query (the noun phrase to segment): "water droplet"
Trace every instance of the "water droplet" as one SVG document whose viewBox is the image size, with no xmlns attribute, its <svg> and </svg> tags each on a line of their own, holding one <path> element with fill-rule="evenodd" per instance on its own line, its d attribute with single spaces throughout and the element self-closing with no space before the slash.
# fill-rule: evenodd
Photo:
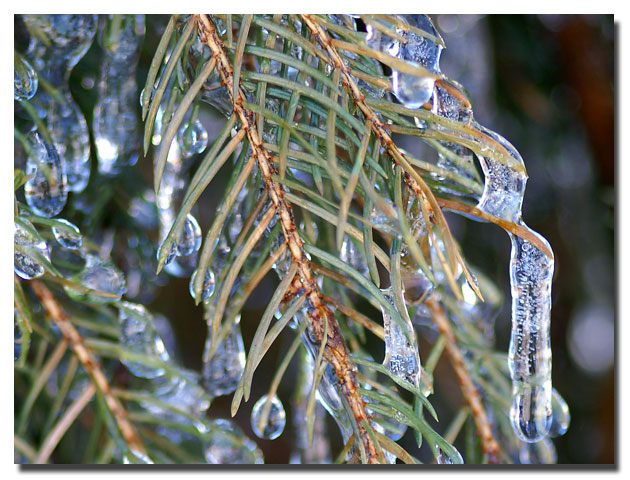
<svg viewBox="0 0 630 480">
<path fill-rule="evenodd" d="M 554 437 L 561 436 L 565 434 L 569 427 L 571 418 L 569 408 L 566 402 L 554 387 L 552 390 L 552 422 L 549 431 L 549 436 Z"/>
<path fill-rule="evenodd" d="M 119 323 L 120 327 L 119 342 L 121 347 L 138 355 L 146 356 L 149 360 L 168 362 L 169 356 L 164 345 L 153 324 L 153 317 L 142 305 L 123 302 L 119 309 Z M 154 378 L 164 374 L 165 369 L 126 359 L 123 354 L 121 361 L 135 376 L 146 378 Z"/>
<path fill-rule="evenodd" d="M 82 236 L 78 228 L 70 222 L 64 219 L 58 219 L 57 224 L 52 227 L 52 232 L 57 242 L 65 248 L 78 250 L 82 244 Z"/>
<path fill-rule="evenodd" d="M 439 453 L 436 459 L 436 464 L 464 464 L 463 459 L 458 451 L 453 448 L 454 452 L 456 454 L 454 458 L 450 456 L 445 452 L 438 446 L 435 446 Z"/>
<path fill-rule="evenodd" d="M 206 437 L 206 444 L 205 455 L 206 459 L 209 464 L 260 464 L 264 463 L 262 453 L 255 443 L 245 436 L 241 429 L 232 421 L 224 419 L 215 419 L 208 422 L 209 431 Z"/>
<path fill-rule="evenodd" d="M 14 243 L 16 247 L 14 250 L 14 270 L 17 275 L 24 279 L 28 280 L 42 276 L 45 271 L 44 266 L 41 264 L 42 260 L 37 258 L 40 256 L 50 261 L 47 243 L 39 236 L 35 235 L 36 231 L 32 224 L 27 220 L 23 218 L 19 220 L 26 225 L 26 228 L 21 225 L 17 222 L 14 222 Z"/>
<path fill-rule="evenodd" d="M 284 408 L 278 397 L 275 394 L 271 399 L 269 408 L 267 410 L 268 396 L 264 395 L 257 401 L 252 410 L 251 419 L 251 425 L 254 432 L 260 438 L 273 440 L 281 435 L 284 429 L 286 422 L 286 416 Z M 265 423 L 264 418 L 265 414 L 268 415 Z"/>
<path fill-rule="evenodd" d="M 203 379 L 204 385 L 209 393 L 213 397 L 229 394 L 235 390 L 242 376 L 245 366 L 245 352 L 240 327 L 240 316 L 236 321 L 227 334 L 224 340 L 219 343 L 212 357 L 209 357 L 211 344 L 211 334 L 209 333 L 206 343 L 203 358 Z"/>
<path fill-rule="evenodd" d="M 182 125 L 178 132 L 178 140 L 183 157 L 190 157 L 194 155 L 202 153 L 206 148 L 208 141 L 208 132 L 202 123 L 198 119 L 190 125 Z"/>
<path fill-rule="evenodd" d="M 28 204 L 36 214 L 47 217 L 51 217 L 59 213 L 66 204 L 67 196 L 65 167 L 54 146 L 43 139 L 39 132 L 34 131 L 29 134 L 32 149 L 26 163 L 26 173 L 33 176 L 25 182 L 25 197 Z"/>
<path fill-rule="evenodd" d="M 215 287 L 215 276 L 213 270 L 207 269 L 203 280 L 201 296 L 202 301 L 208 300 L 212 295 L 214 291 Z M 192 297 L 196 299 L 194 288 L 195 280 L 197 273 L 196 269 L 191 277 L 189 286 L 189 290 Z"/>
<path fill-rule="evenodd" d="M 177 255 L 182 256 L 188 256 L 199 250 L 201 243 L 201 229 L 194 215 L 188 214 L 180 237 L 177 243 Z"/>
<path fill-rule="evenodd" d="M 38 87 L 38 78 L 37 74 L 29 62 L 16 54 L 14 64 L 14 99 L 18 101 L 29 100 L 35 95 Z"/>
<path fill-rule="evenodd" d="M 71 297 L 78 301 L 83 301 L 95 303 L 101 303 L 119 300 L 126 291 L 126 286 L 124 274 L 110 261 L 101 258 L 95 255 L 87 253 L 85 254 L 86 264 L 84 269 L 78 274 L 72 277 L 73 281 L 87 288 L 97 290 L 94 292 L 84 292 L 66 285 L 64 288 Z"/>
</svg>

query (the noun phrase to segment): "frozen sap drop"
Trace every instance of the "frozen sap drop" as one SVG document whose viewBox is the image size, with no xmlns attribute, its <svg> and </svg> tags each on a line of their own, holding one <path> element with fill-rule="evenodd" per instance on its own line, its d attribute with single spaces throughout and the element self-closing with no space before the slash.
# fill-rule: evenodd
<svg viewBox="0 0 630 480">
<path fill-rule="evenodd" d="M 30 63 L 16 54 L 14 62 L 14 99 L 18 101 L 29 100 L 35 95 L 38 87 L 38 78 L 37 74 Z"/>
<path fill-rule="evenodd" d="M 240 328 L 240 316 L 231 327 L 226 336 L 217 346 L 214 354 L 210 358 L 211 337 L 211 333 L 208 335 L 203 356 L 203 379 L 204 385 L 210 395 L 214 397 L 229 394 L 235 390 L 242 376 L 245 366 L 245 354 L 243 341 Z"/>
<path fill-rule="evenodd" d="M 52 227 L 52 231 L 55 238 L 58 243 L 65 248 L 76 250 L 80 248 L 82 244 L 82 236 L 78 228 L 74 224 L 64 219 L 59 219 L 56 225 Z"/>
<path fill-rule="evenodd" d="M 199 120 L 196 120 L 189 125 L 183 125 L 178 132 L 178 140 L 183 157 L 190 157 L 204 151 L 208 142 L 208 133 L 206 129 Z"/>
<path fill-rule="evenodd" d="M 119 323 L 120 327 L 119 342 L 121 347 L 134 353 L 148 357 L 153 360 L 161 360 L 165 362 L 169 360 L 169 356 L 159 335 L 153 324 L 152 315 L 141 305 L 124 302 L 119 309 Z M 127 360 L 123 354 L 122 361 L 129 370 L 136 376 L 146 378 L 154 378 L 164 374 L 164 369 L 146 365 L 140 362 Z"/>
<path fill-rule="evenodd" d="M 177 255 L 182 256 L 188 256 L 199 250 L 201 243 L 201 229 L 194 215 L 188 214 L 180 237 L 177 246 Z"/>
<path fill-rule="evenodd" d="M 29 134 L 32 149 L 26 164 L 26 172 L 30 177 L 25 184 L 25 197 L 28 204 L 36 214 L 46 217 L 52 217 L 59 213 L 66 204 L 67 196 L 66 175 L 65 166 L 53 145 L 45 141 L 42 135 L 38 131 L 34 131 Z"/>
<path fill-rule="evenodd" d="M 286 414 L 283 406 L 279 398 L 275 395 L 271 398 L 268 409 L 267 406 L 269 397 L 266 394 L 257 401 L 252 410 L 251 419 L 251 425 L 254 432 L 260 438 L 273 440 L 281 435 L 284 429 L 286 422 Z M 265 415 L 267 417 L 265 422 Z"/>
</svg>

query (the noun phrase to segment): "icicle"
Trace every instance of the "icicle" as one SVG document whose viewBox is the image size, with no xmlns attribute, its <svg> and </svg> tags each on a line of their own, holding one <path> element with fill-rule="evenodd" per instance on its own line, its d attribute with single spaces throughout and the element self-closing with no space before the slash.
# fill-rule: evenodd
<svg viewBox="0 0 630 480">
<path fill-rule="evenodd" d="M 28 204 L 36 214 L 47 217 L 55 216 L 62 210 L 66 203 L 67 197 L 66 174 L 64 166 L 54 146 L 46 141 L 38 131 L 34 131 L 29 134 L 32 149 L 26 163 L 26 174 L 33 177 L 27 180 L 25 184 L 25 197 Z"/>
<path fill-rule="evenodd" d="M 203 379 L 204 385 L 211 396 L 214 397 L 229 394 L 235 390 L 243 373 L 245 366 L 245 352 L 240 327 L 240 315 L 230 329 L 223 341 L 218 344 L 212 357 L 209 358 L 211 342 L 211 334 L 209 333 L 206 343 L 203 358 Z M 206 308 L 214 308 L 210 306 Z"/>
<path fill-rule="evenodd" d="M 421 370 L 421 366 L 416 342 L 410 343 L 406 335 L 415 338 L 415 333 L 412 324 L 403 316 L 401 316 L 405 325 L 404 329 L 396 322 L 391 317 L 385 308 L 381 305 L 385 334 L 385 356 L 383 364 L 391 373 L 409 382 L 414 386 L 419 387 Z M 380 290 L 393 307 L 394 301 L 391 287 Z"/>
<path fill-rule="evenodd" d="M 78 192 L 83 191 L 89 181 L 90 169 L 89 159 L 90 153 L 90 145 L 87 125 L 84 117 L 71 95 L 69 87 L 69 78 L 72 69 L 85 54 L 91 45 L 97 29 L 97 15 L 24 15 L 24 21 L 31 32 L 39 32 L 47 39 L 46 43 L 36 35 L 32 35 L 28 53 L 32 59 L 40 75 L 59 91 L 53 98 L 47 91 L 38 95 L 42 104 L 42 115 L 48 115 L 48 124 L 52 139 L 66 169 L 68 190 Z"/>
<path fill-rule="evenodd" d="M 152 315 L 141 305 L 124 302 L 119 307 L 119 323 L 120 327 L 119 342 L 123 348 L 136 354 L 146 356 L 153 359 L 167 362 L 170 358 L 159 335 L 154 327 Z M 134 375 L 145 378 L 155 378 L 164 374 L 164 369 L 143 364 L 139 362 L 127 360 L 123 354 L 121 360 Z"/>
<path fill-rule="evenodd" d="M 35 95 L 38 87 L 38 78 L 37 74 L 29 62 L 16 54 L 14 60 L 14 99 L 18 101 L 29 100 Z"/>
<path fill-rule="evenodd" d="M 45 271 L 40 259 L 38 262 L 37 256 L 41 256 L 46 259 L 50 260 L 47 243 L 40 237 L 35 235 L 36 230 L 28 220 L 21 218 L 20 221 L 27 225 L 29 229 L 25 228 L 17 222 L 14 222 L 14 244 L 19 246 L 19 252 L 18 248 L 14 248 L 14 270 L 17 275 L 26 280 L 37 278 L 43 275 Z"/>
<path fill-rule="evenodd" d="M 206 444 L 205 455 L 206 459 L 209 464 L 263 464 L 264 462 L 262 453 L 255 443 L 248 438 L 236 424 L 232 421 L 224 419 L 215 419 L 208 421 L 209 432 L 206 436 Z"/>
<path fill-rule="evenodd" d="M 282 403 L 276 395 L 271 398 L 271 402 L 266 422 L 262 424 L 263 416 L 266 410 L 265 406 L 268 400 L 268 395 L 263 395 L 256 403 L 253 408 L 251 415 L 251 423 L 252 429 L 256 435 L 260 438 L 272 440 L 280 436 L 284 429 L 286 422 L 286 414 Z"/>
<path fill-rule="evenodd" d="M 67 294 L 78 301 L 85 301 L 95 303 L 104 303 L 119 300 L 126 291 L 126 286 L 124 274 L 110 261 L 89 253 L 84 254 L 86 262 L 84 269 L 78 274 L 72 277 L 73 281 L 88 288 L 109 294 L 105 296 L 97 292 L 93 292 L 85 293 L 66 285 L 64 288 Z"/>
<path fill-rule="evenodd" d="M 76 250 L 80 248 L 82 244 L 82 236 L 78 228 L 70 222 L 64 219 L 59 219 L 56 225 L 52 227 L 52 232 L 56 240 L 62 247 L 74 250 Z"/>
<path fill-rule="evenodd" d="M 118 30 L 109 31 L 114 22 L 112 18 L 107 19 L 106 27 L 100 40 L 105 53 L 101 71 L 101 78 L 98 85 L 99 99 L 94 110 L 94 133 L 100 173 L 106 175 L 116 175 L 122 167 L 135 164 L 140 153 L 140 127 L 136 105 L 137 87 L 134 73 L 145 32 L 144 15 L 123 15 Z"/>
<path fill-rule="evenodd" d="M 56 99 L 50 105 L 48 112 L 48 121 L 51 137 L 60 156 L 65 161 L 68 190 L 79 192 L 83 191 L 88 184 L 90 173 L 90 145 L 87 124 L 77 105 L 67 91 L 60 99 Z"/>
</svg>

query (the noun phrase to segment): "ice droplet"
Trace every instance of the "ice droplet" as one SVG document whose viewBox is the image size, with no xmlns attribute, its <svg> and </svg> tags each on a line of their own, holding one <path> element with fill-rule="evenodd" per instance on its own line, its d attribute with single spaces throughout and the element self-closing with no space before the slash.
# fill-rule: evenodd
<svg viewBox="0 0 630 480">
<path fill-rule="evenodd" d="M 52 232 L 57 242 L 65 248 L 76 250 L 80 248 L 82 244 L 82 236 L 78 228 L 70 222 L 64 219 L 58 219 L 57 224 L 52 227 Z"/>
<path fill-rule="evenodd" d="M 436 464 L 463 464 L 463 459 L 458 451 L 454 449 L 457 456 L 454 458 L 451 457 L 438 446 L 435 446 L 439 453 L 436 459 Z"/>
<path fill-rule="evenodd" d="M 207 268 L 205 273 L 202 286 L 201 299 L 203 301 L 208 300 L 212 295 L 215 289 L 215 276 L 213 271 Z M 196 298 L 194 288 L 195 281 L 198 270 L 196 270 L 191 277 L 189 287 L 189 291 L 193 299 Z"/>
<path fill-rule="evenodd" d="M 29 100 L 35 95 L 38 87 L 38 78 L 37 74 L 29 62 L 16 54 L 14 60 L 14 99 L 18 101 Z"/>
<path fill-rule="evenodd" d="M 187 158 L 200 153 L 204 151 L 208 142 L 208 133 L 206 129 L 199 120 L 195 120 L 191 125 L 182 125 L 178 132 L 178 140 L 183 156 Z"/>
<path fill-rule="evenodd" d="M 65 162 L 68 190 L 79 192 L 83 191 L 88 183 L 90 175 L 90 145 L 87 124 L 83 115 L 68 91 L 58 99 L 54 99 L 50 104 L 48 112 L 48 123 L 52 139 L 60 157 Z"/>
<path fill-rule="evenodd" d="M 275 395 L 271 398 L 267 421 L 261 424 L 264 420 L 264 415 L 267 410 L 266 405 L 268 400 L 268 396 L 264 395 L 257 401 L 252 410 L 251 417 L 251 424 L 253 432 L 260 438 L 273 440 L 281 435 L 284 429 L 286 422 L 286 415 L 284 407 L 278 397 Z"/>
<path fill-rule="evenodd" d="M 415 339 L 415 334 L 413 326 L 409 320 L 403 316 L 401 317 L 404 324 L 404 328 L 391 318 L 387 310 L 381 305 L 385 334 L 385 357 L 382 364 L 393 374 L 409 382 L 414 386 L 419 387 L 420 372 L 421 366 L 416 342 L 410 342 L 406 335 L 410 336 L 410 338 Z M 393 307 L 394 301 L 391 287 L 380 290 Z"/>
<path fill-rule="evenodd" d="M 34 279 L 43 275 L 45 271 L 44 266 L 36 260 L 38 255 L 50 260 L 47 243 L 41 238 L 35 235 L 36 230 L 28 220 L 21 218 L 20 221 L 24 223 L 29 229 L 25 228 L 17 222 L 14 222 L 14 244 L 19 246 L 19 252 L 18 248 L 14 248 L 14 270 L 17 275 L 26 280 Z"/>
<path fill-rule="evenodd" d="M 209 433 L 206 436 L 205 458 L 209 464 L 260 464 L 264 463 L 262 453 L 255 443 L 249 439 L 235 423 L 229 420 L 223 419 L 215 419 L 208 422 Z"/>
<path fill-rule="evenodd" d="M 145 356 L 151 359 L 167 362 L 170 358 L 154 325 L 152 316 L 142 305 L 123 302 L 120 307 L 118 320 L 120 327 L 119 342 L 122 347 L 136 354 Z M 140 362 L 128 360 L 123 355 L 121 361 L 135 376 L 146 378 L 154 378 L 164 374 L 164 369 L 157 367 L 146 365 Z"/>
<path fill-rule="evenodd" d="M 519 453 L 519 459 L 522 464 L 553 464 L 557 463 L 557 453 L 553 443 L 549 438 L 545 438 L 534 443 L 523 443 Z"/>
<path fill-rule="evenodd" d="M 86 262 L 84 269 L 78 274 L 72 277 L 75 282 L 88 288 L 99 291 L 85 293 L 66 285 L 64 288 L 69 295 L 76 300 L 97 303 L 103 303 L 118 300 L 126 291 L 126 286 L 124 274 L 110 261 L 101 258 L 92 254 L 88 253 L 84 255 Z M 98 292 L 103 292 L 109 295 L 103 295 Z"/>
<path fill-rule="evenodd" d="M 198 374 L 191 372 L 185 372 L 185 374 L 177 376 L 171 377 L 165 375 L 156 378 L 152 383 L 153 384 L 152 395 L 164 402 L 170 405 L 176 406 L 179 410 L 186 412 L 193 417 L 201 417 L 210 405 L 210 399 L 198 382 Z M 145 408 L 164 419 L 169 419 L 179 424 L 194 425 L 200 427 L 195 421 L 188 416 L 182 414 L 147 402 L 142 404 Z M 176 429 L 170 429 L 171 433 Z"/>
<path fill-rule="evenodd" d="M 33 131 L 28 135 L 32 148 L 26 163 L 26 173 L 33 176 L 25 182 L 25 198 L 28 204 L 36 214 L 47 217 L 52 217 L 59 213 L 65 205 L 67 198 L 66 177 L 65 166 L 53 145 L 45 141 L 42 135 L 38 131 Z"/>
<path fill-rule="evenodd" d="M 230 329 L 223 341 L 218 344 L 212 357 L 209 358 L 211 342 L 211 333 L 209 332 L 203 356 L 203 378 L 204 386 L 212 397 L 229 394 L 235 390 L 243 373 L 245 366 L 245 354 L 243 341 L 240 328 L 240 315 Z"/>
<path fill-rule="evenodd" d="M 343 240 L 339 254 L 339 258 L 344 262 L 351 266 L 365 276 L 369 278 L 369 271 L 368 266 L 363 254 L 356 246 L 352 240 L 346 235 Z"/>
<path fill-rule="evenodd" d="M 181 234 L 177 243 L 177 256 L 188 256 L 199 250 L 201 243 L 201 229 L 196 219 L 192 214 L 188 214 Z"/>
<path fill-rule="evenodd" d="M 564 435 L 569 428 L 571 417 L 568 405 L 562 396 L 558 393 L 555 387 L 552 391 L 552 422 L 549 431 L 549 437 L 556 437 Z"/>
</svg>

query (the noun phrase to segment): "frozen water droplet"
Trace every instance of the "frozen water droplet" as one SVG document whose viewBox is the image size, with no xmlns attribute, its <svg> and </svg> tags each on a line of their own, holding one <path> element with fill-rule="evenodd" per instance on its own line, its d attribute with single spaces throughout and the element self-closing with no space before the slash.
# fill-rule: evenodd
<svg viewBox="0 0 630 480">
<path fill-rule="evenodd" d="M 382 210 L 376 205 L 374 205 L 371 210 L 369 219 L 375 228 L 384 232 L 391 235 L 398 236 L 399 234 L 399 228 L 398 224 L 396 220 L 391 218 Z M 393 209 L 394 207 L 392 201 L 386 198 L 385 200 Z"/>
<path fill-rule="evenodd" d="M 435 446 L 439 453 L 436 459 L 436 464 L 463 464 L 463 459 L 457 450 L 455 450 L 456 455 L 455 459 L 451 457 L 438 446 Z"/>
<path fill-rule="evenodd" d="M 65 248 L 72 249 L 79 249 L 82 244 L 82 236 L 78 228 L 70 222 L 64 219 L 59 219 L 56 226 L 52 226 L 52 232 L 57 242 Z"/>
<path fill-rule="evenodd" d="M 554 387 L 552 390 L 552 422 L 549 431 L 549 436 L 554 437 L 561 436 L 565 434 L 569 427 L 571 418 L 569 408 L 566 402 Z"/>
<path fill-rule="evenodd" d="M 121 347 L 138 355 L 145 356 L 153 360 L 161 360 L 165 362 L 169 361 L 169 356 L 159 335 L 153 324 L 153 317 L 142 305 L 123 302 L 119 310 L 119 323 L 120 327 L 119 342 Z M 123 355 L 121 360 L 134 375 L 145 378 L 154 378 L 164 374 L 164 369 L 146 365 L 140 362 L 128 360 Z"/>
<path fill-rule="evenodd" d="M 414 386 L 419 387 L 420 372 L 421 366 L 416 342 L 412 343 L 407 339 L 407 336 L 415 340 L 415 334 L 412 323 L 405 316 L 401 316 L 402 320 L 404 324 L 404 328 L 391 318 L 387 310 L 381 305 L 385 334 L 385 357 L 382 364 L 393 374 L 409 382 Z M 394 304 L 393 293 L 390 288 L 380 290 L 393 307 Z"/>
<path fill-rule="evenodd" d="M 546 438 L 534 443 L 524 443 L 519 452 L 519 459 L 522 464 L 553 464 L 557 463 L 557 453 L 552 441 L 548 438 Z"/>
<path fill-rule="evenodd" d="M 432 95 L 435 83 L 434 79 L 430 77 L 422 77 L 411 74 L 400 73 L 394 70 L 392 74 L 392 92 L 405 107 L 412 109 L 416 109 L 421 108 L 424 104 L 428 102 Z"/>
<path fill-rule="evenodd" d="M 184 375 L 172 377 L 166 375 L 155 378 L 152 383 L 153 387 L 151 394 L 167 404 L 175 406 L 180 410 L 187 413 L 193 417 L 201 417 L 210 405 L 210 400 L 205 392 L 200 386 L 197 379 L 198 375 L 192 372 L 185 372 Z M 189 417 L 180 413 L 158 406 L 153 403 L 143 403 L 143 406 L 148 410 L 164 419 L 169 419 L 176 423 L 190 425 L 195 425 L 198 429 L 201 425 Z M 173 433 L 176 429 L 168 429 Z"/>
<path fill-rule="evenodd" d="M 251 419 L 251 425 L 254 432 L 260 438 L 273 440 L 281 435 L 284 429 L 286 422 L 286 416 L 284 408 L 279 398 L 275 395 L 271 398 L 269 410 L 266 407 L 268 396 L 264 395 L 257 401 L 252 410 Z M 264 416 L 268 411 L 267 421 L 261 424 L 264 420 Z"/>
<path fill-rule="evenodd" d="M 122 295 L 126 292 L 126 286 L 124 274 L 110 261 L 89 253 L 85 255 L 86 263 L 85 268 L 78 274 L 72 277 L 75 282 L 89 289 L 97 290 L 98 292 L 83 292 L 68 286 L 63 287 L 70 296 L 79 301 L 86 301 L 94 303 L 101 303 L 119 300 Z M 99 292 L 103 292 L 108 295 L 104 295 Z"/>
<path fill-rule="evenodd" d="M 182 256 L 188 256 L 199 250 L 201 243 L 201 229 L 194 215 L 188 214 L 180 237 L 177 243 L 177 255 Z"/>
<path fill-rule="evenodd" d="M 212 358 L 207 358 L 210 352 L 211 340 L 211 334 L 209 333 L 206 343 L 203 359 L 203 379 L 204 385 L 211 396 L 214 397 L 231 393 L 236 389 L 245 368 L 245 352 L 240 327 L 240 318 L 239 316 L 223 341 L 218 344 Z"/>
<path fill-rule="evenodd" d="M 53 145 L 45 141 L 38 131 L 34 131 L 29 134 L 32 149 L 26 164 L 26 173 L 33 176 L 25 184 L 25 197 L 28 204 L 39 216 L 51 217 L 59 213 L 65 205 L 67 198 L 66 177 L 65 166 Z"/>
<path fill-rule="evenodd" d="M 29 100 L 35 95 L 38 87 L 38 78 L 37 74 L 29 62 L 16 54 L 14 64 L 14 99 L 18 101 Z"/>
<path fill-rule="evenodd" d="M 348 264 L 357 270 L 366 277 L 369 277 L 369 271 L 367 263 L 364 257 L 363 252 L 359 250 L 351 239 L 346 235 L 344 238 L 339 254 L 339 258 L 344 262 Z"/>
<path fill-rule="evenodd" d="M 548 433 L 551 422 L 551 410 L 550 406 L 551 388 L 550 381 L 545 385 L 523 385 L 520 389 L 513 397 L 513 402 L 510 411 L 510 419 L 515 433 L 522 441 L 531 443 L 536 442 L 544 438 Z"/>
<path fill-rule="evenodd" d="M 68 91 L 60 100 L 55 99 L 51 102 L 48 113 L 48 123 L 51 136 L 60 157 L 65 162 L 68 190 L 78 192 L 83 191 L 89 181 L 90 171 L 90 145 L 87 125 L 84 117 Z"/>
<path fill-rule="evenodd" d="M 190 125 L 183 125 L 178 132 L 178 140 L 183 157 L 190 157 L 204 151 L 208 142 L 208 133 L 206 129 L 200 121 L 197 120 Z"/>
<path fill-rule="evenodd" d="M 29 228 L 25 228 L 17 222 L 14 222 L 14 244 L 19 247 L 14 248 L 14 270 L 17 275 L 24 279 L 28 280 L 42 276 L 45 271 L 44 267 L 41 262 L 37 257 L 41 256 L 50 261 L 47 243 L 43 239 L 35 234 L 36 231 L 32 224 L 26 219 L 19 219 Z"/>
<path fill-rule="evenodd" d="M 260 464 L 264 463 L 262 453 L 255 443 L 249 439 L 235 423 L 229 420 L 223 419 L 215 419 L 208 422 L 209 431 L 206 437 L 206 444 L 205 455 L 206 459 L 209 464 Z"/>
<path fill-rule="evenodd" d="M 213 270 L 207 269 L 203 280 L 201 296 L 202 301 L 208 300 L 212 295 L 214 291 L 215 287 L 215 276 Z M 198 270 L 196 270 L 191 277 L 189 286 L 189 290 L 192 297 L 195 298 L 195 294 L 194 287 L 196 277 Z"/>
<path fill-rule="evenodd" d="M 138 60 L 135 57 L 139 55 L 145 32 L 145 24 L 144 15 L 121 15 L 119 24 L 117 29 L 114 29 L 113 15 L 108 15 L 104 27 L 99 33 L 99 40 L 106 54 L 110 57 L 117 63 L 130 64 Z"/>
</svg>

